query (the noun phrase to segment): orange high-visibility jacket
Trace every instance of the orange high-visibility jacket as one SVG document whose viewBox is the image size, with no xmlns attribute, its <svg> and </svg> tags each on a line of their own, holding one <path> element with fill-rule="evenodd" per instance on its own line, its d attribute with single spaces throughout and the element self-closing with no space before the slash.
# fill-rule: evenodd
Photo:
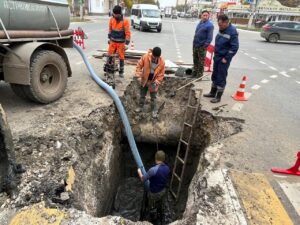
<svg viewBox="0 0 300 225">
<path fill-rule="evenodd" d="M 108 36 L 111 41 L 119 43 L 125 43 L 126 40 L 129 43 L 131 35 L 130 28 L 129 20 L 124 17 L 119 21 L 118 21 L 113 17 L 112 17 L 109 22 L 109 32 Z"/>
<path fill-rule="evenodd" d="M 150 75 L 151 69 L 151 63 L 152 49 L 149 49 L 148 53 L 144 54 L 138 62 L 137 66 L 136 67 L 136 76 L 140 77 L 142 80 L 142 86 L 144 86 L 147 84 L 149 75 Z M 165 71 L 165 62 L 163 58 L 161 57 L 159 57 L 158 64 L 154 72 L 154 75 L 152 81 L 159 85 L 162 81 L 164 77 Z"/>
</svg>

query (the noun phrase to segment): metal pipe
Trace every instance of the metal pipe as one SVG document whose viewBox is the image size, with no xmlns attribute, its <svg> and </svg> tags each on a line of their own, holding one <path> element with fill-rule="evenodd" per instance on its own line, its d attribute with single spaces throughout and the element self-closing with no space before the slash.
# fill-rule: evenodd
<svg viewBox="0 0 300 225">
<path fill-rule="evenodd" d="M 97 84 L 107 92 L 112 98 L 118 110 L 125 129 L 125 131 L 131 150 L 132 153 L 136 163 L 137 167 L 141 169 L 142 172 L 145 176 L 146 172 L 143 163 L 136 145 L 130 124 L 125 110 L 120 99 L 112 87 L 107 84 L 99 78 L 88 61 L 84 53 L 80 47 L 76 44 L 74 42 L 74 48 L 79 52 L 82 57 L 91 76 Z M 145 189 L 149 191 L 149 180 L 148 180 L 144 182 Z"/>
<path fill-rule="evenodd" d="M 7 39 L 7 36 L 11 37 L 10 38 L 10 39 L 23 38 L 45 38 L 56 37 L 60 37 L 60 34 L 63 38 L 65 36 L 69 36 L 73 35 L 73 30 L 69 29 L 70 30 L 64 30 L 59 32 L 55 31 L 45 31 L 23 30 L 7 30 L 6 32 L 2 30 L 0 30 L 0 39 Z"/>
</svg>

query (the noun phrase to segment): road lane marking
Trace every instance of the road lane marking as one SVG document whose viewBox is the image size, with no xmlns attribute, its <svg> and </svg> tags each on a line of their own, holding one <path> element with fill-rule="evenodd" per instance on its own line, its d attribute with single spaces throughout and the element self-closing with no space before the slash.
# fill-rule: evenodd
<svg viewBox="0 0 300 225">
<path fill-rule="evenodd" d="M 296 81 L 296 83 L 300 84 L 300 81 Z"/>
<path fill-rule="evenodd" d="M 255 57 L 251 57 L 252 59 L 257 60 L 257 58 Z"/>
<path fill-rule="evenodd" d="M 276 71 L 278 70 L 274 67 L 270 66 L 269 66 L 270 69 Z"/>
<path fill-rule="evenodd" d="M 235 103 L 232 108 L 233 111 L 241 111 L 244 105 L 245 104 L 239 103 Z"/>
<path fill-rule="evenodd" d="M 264 65 L 267 64 L 265 62 L 261 61 L 258 62 Z"/>
<path fill-rule="evenodd" d="M 251 89 L 256 90 L 257 90 L 262 86 L 258 85 L 253 85 L 251 88 Z"/>
<path fill-rule="evenodd" d="M 257 224 L 292 225 L 293 223 L 279 199 L 267 179 L 263 174 L 253 173 L 245 173 L 240 171 L 232 170 L 230 172 L 233 184 L 236 188 L 237 194 L 240 198 L 242 202 L 248 219 L 250 224 Z"/>
<path fill-rule="evenodd" d="M 299 198 L 300 194 L 300 183 L 290 183 L 278 181 L 279 184 L 282 189 L 288 198 L 291 203 L 298 214 L 300 217 L 300 202 Z"/>
<path fill-rule="evenodd" d="M 248 101 L 249 99 L 252 95 L 253 94 L 249 92 L 245 92 L 245 97 Z"/>
<path fill-rule="evenodd" d="M 265 84 L 269 82 L 269 80 L 265 79 L 260 81 L 262 82 L 260 83 L 264 83 Z"/>
<path fill-rule="evenodd" d="M 247 53 L 243 53 L 248 56 L 250 55 Z"/>
<path fill-rule="evenodd" d="M 289 78 L 291 76 L 285 73 L 287 72 L 283 71 L 279 73 L 284 76 Z"/>
<path fill-rule="evenodd" d="M 278 77 L 277 75 L 272 75 L 269 77 L 274 79 Z"/>
<path fill-rule="evenodd" d="M 296 68 L 290 68 L 289 71 L 296 71 Z"/>
</svg>

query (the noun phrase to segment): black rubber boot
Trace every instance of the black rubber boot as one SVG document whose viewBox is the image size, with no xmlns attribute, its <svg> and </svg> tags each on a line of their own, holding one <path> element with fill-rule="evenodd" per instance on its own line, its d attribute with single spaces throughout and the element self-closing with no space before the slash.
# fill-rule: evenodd
<svg viewBox="0 0 300 225">
<path fill-rule="evenodd" d="M 210 102 L 213 103 L 217 103 L 221 101 L 221 98 L 223 94 L 223 89 L 222 91 L 218 90 L 216 94 L 216 97 L 211 100 Z"/>
<path fill-rule="evenodd" d="M 215 87 L 211 87 L 211 89 L 210 93 L 202 95 L 205 97 L 211 98 L 215 98 L 217 92 L 217 88 Z"/>
<path fill-rule="evenodd" d="M 119 71 L 119 75 L 122 79 L 124 76 L 124 60 L 120 60 L 120 67 Z"/>
<path fill-rule="evenodd" d="M 142 98 L 141 96 L 139 103 L 139 107 L 135 109 L 136 114 L 137 113 L 140 113 L 144 111 L 144 108 L 145 98 Z"/>
<path fill-rule="evenodd" d="M 152 117 L 153 119 L 157 119 L 158 117 L 158 112 L 156 104 L 156 100 L 151 99 L 151 109 Z"/>
</svg>

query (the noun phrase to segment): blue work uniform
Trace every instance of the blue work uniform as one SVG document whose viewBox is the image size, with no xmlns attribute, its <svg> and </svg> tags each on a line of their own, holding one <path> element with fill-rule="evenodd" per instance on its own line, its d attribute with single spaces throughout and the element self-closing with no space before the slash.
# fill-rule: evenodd
<svg viewBox="0 0 300 225">
<path fill-rule="evenodd" d="M 146 174 L 145 174 L 143 179 L 146 180 L 148 180 L 149 178 L 150 184 L 150 192 L 153 193 L 158 193 L 162 191 L 166 186 L 169 178 L 170 170 L 168 166 L 164 163 L 160 163 L 162 164 L 158 164 L 150 168 Z"/>
<path fill-rule="evenodd" d="M 226 80 L 230 64 L 233 57 L 237 52 L 239 47 L 238 33 L 236 29 L 233 25 L 229 24 L 229 25 L 226 29 L 222 31 L 220 30 L 215 39 L 215 44 L 214 61 L 212 77 L 212 85 L 219 90 L 223 91 L 226 85 Z M 221 62 L 224 57 L 227 61 L 228 62 L 224 63 Z"/>
</svg>

